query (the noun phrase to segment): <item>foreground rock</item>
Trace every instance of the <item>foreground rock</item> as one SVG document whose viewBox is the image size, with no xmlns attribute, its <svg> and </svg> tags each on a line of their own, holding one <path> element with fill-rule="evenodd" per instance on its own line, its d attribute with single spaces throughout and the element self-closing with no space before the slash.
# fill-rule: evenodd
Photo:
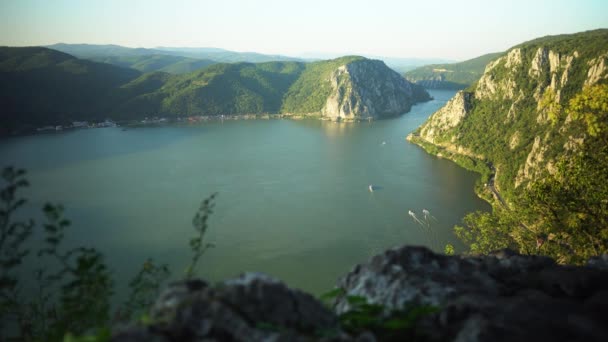
<svg viewBox="0 0 608 342">
<path fill-rule="evenodd" d="M 338 285 L 346 290 L 346 294 L 366 297 L 370 302 L 384 305 L 388 308 L 399 308 L 405 305 L 432 305 L 440 308 L 440 312 L 422 319 L 416 327 L 430 340 L 479 341 L 507 340 L 512 341 L 548 340 L 557 341 L 608 341 L 608 327 L 605 323 L 608 316 L 608 273 L 605 268 L 608 263 L 606 258 L 597 258 L 587 267 L 559 266 L 551 258 L 519 255 L 507 250 L 480 257 L 464 257 L 439 255 L 421 247 L 403 247 L 387 251 L 374 257 L 366 264 L 356 266 L 350 273 L 339 281 Z M 340 313 L 348 311 L 350 307 L 344 297 L 336 302 L 336 311 Z"/>
<path fill-rule="evenodd" d="M 285 284 L 264 274 L 256 273 L 247 273 L 239 277 L 214 287 L 201 280 L 186 281 L 172 284 L 162 293 L 151 310 L 151 319 L 155 323 L 147 327 L 132 328 L 119 332 L 113 337 L 113 341 L 198 341 L 202 340 L 233 341 L 289 341 L 307 339 L 317 340 L 326 331 L 338 331 L 338 321 L 336 316 L 312 296 L 298 290 L 289 289 Z"/>
<path fill-rule="evenodd" d="M 319 341 L 372 341 L 384 336 L 382 332 L 356 331 L 345 332 L 340 325 L 338 316 L 352 310 L 348 298 L 356 295 L 366 298 L 369 303 L 384 305 L 385 311 L 430 304 L 437 307 L 438 312 L 421 317 L 408 335 L 424 341 L 488 341 L 503 340 L 608 341 L 608 327 L 604 324 L 608 313 L 608 257 L 594 258 L 587 267 L 558 266 L 549 258 L 519 255 L 509 251 L 501 251 L 488 256 L 474 257 L 445 256 L 421 247 L 401 247 L 373 257 L 368 263 L 359 265 L 337 283 L 345 292 L 335 300 L 333 313 L 313 297 L 300 291 L 287 288 L 283 283 L 262 274 L 250 273 L 216 286 L 211 286 L 202 281 L 190 281 L 173 284 L 159 297 L 151 312 L 153 324 L 145 327 L 136 327 L 114 332 L 113 341 Z"/>
</svg>

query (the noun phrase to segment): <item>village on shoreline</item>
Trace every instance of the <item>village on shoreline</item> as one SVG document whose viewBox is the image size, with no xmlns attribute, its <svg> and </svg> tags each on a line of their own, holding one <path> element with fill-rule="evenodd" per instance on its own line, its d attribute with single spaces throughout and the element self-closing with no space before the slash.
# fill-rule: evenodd
<svg viewBox="0 0 608 342">
<path fill-rule="evenodd" d="M 249 120 L 265 120 L 288 119 L 294 120 L 315 119 L 324 121 L 343 122 L 366 122 L 376 120 L 372 117 L 363 119 L 346 119 L 338 120 L 328 117 L 322 117 L 319 113 L 305 114 L 298 114 L 285 113 L 281 114 L 244 114 L 222 115 L 202 115 L 183 117 L 176 117 L 172 118 L 161 116 L 156 116 L 146 117 L 140 120 L 116 121 L 110 119 L 106 119 L 102 121 L 75 121 L 65 124 L 50 125 L 39 127 L 28 133 L 46 133 L 80 129 L 87 129 L 113 127 L 123 127 L 124 129 L 151 126 L 155 126 L 169 124 L 198 124 L 207 122 L 226 121 Z"/>
</svg>

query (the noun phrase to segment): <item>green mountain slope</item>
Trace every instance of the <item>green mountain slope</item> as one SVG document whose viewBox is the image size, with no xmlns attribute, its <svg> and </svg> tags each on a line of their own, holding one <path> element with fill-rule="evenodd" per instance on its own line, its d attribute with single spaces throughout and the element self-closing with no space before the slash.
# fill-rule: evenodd
<svg viewBox="0 0 608 342">
<path fill-rule="evenodd" d="M 92 59 L 111 57 L 127 57 L 157 55 L 162 55 L 211 60 L 223 63 L 248 62 L 255 63 L 275 61 L 302 61 L 301 59 L 278 55 L 271 55 L 249 52 L 238 52 L 215 48 L 189 48 L 167 47 L 160 47 L 152 49 L 142 48 L 132 48 L 115 45 L 73 44 L 65 44 L 61 43 L 48 46 L 46 47 L 59 51 L 81 58 Z"/>
<path fill-rule="evenodd" d="M 407 112 L 413 103 L 429 100 L 430 97 L 422 87 L 411 84 L 379 60 L 371 60 L 356 56 L 349 56 L 327 61 L 308 63 L 302 75 L 290 88 L 285 96 L 282 111 L 289 113 L 310 113 L 322 115 L 337 120 L 353 120 L 371 117 L 393 116 Z"/>
<path fill-rule="evenodd" d="M 227 63 L 247 62 L 254 63 L 259 63 L 275 61 L 303 61 L 298 58 L 279 55 L 270 55 L 252 52 L 238 52 L 216 48 L 190 48 L 168 47 L 160 47 L 155 49 L 164 52 L 162 53 L 178 56 L 203 59 L 210 59 L 218 62 Z"/>
<path fill-rule="evenodd" d="M 482 75 L 486 65 L 493 60 L 503 55 L 505 53 L 491 53 L 469 60 L 458 63 L 442 64 L 434 64 L 421 67 L 415 69 L 407 72 L 404 75 L 409 81 L 423 86 L 430 89 L 464 89 L 477 81 Z"/>
<path fill-rule="evenodd" d="M 135 79 L 141 74 L 137 71 L 106 64 L 77 59 L 72 56 L 53 50 L 39 47 L 13 48 L 1 47 L 0 52 L 0 104 L 1 112 L 0 116 L 4 132 L 18 128 L 37 126 L 79 119 L 103 118 L 106 112 L 113 104 L 107 97 L 114 88 Z"/>
<path fill-rule="evenodd" d="M 278 113 L 281 106 L 283 95 L 290 85 L 297 79 L 304 67 L 303 63 L 289 62 L 270 62 L 257 64 L 247 63 L 223 64 L 217 64 L 193 73 L 169 77 L 162 82 L 162 86 L 152 91 L 141 94 L 115 109 L 114 113 L 119 117 L 131 116 L 135 113 L 143 115 L 154 113 L 158 115 L 177 115 L 181 116 L 194 115 L 247 114 L 272 113 Z M 140 78 L 122 87 L 124 89 L 130 89 L 136 86 L 140 90 L 142 83 L 147 85 L 152 82 L 146 74 Z"/>
<path fill-rule="evenodd" d="M 467 229 L 461 228 L 461 235 L 471 243 L 474 251 L 483 253 L 489 249 L 510 246 L 525 252 L 535 251 L 552 255 L 565 262 L 575 262 L 598 251 L 607 252 L 608 243 L 608 188 L 608 156 L 606 149 L 608 139 L 606 125 L 608 121 L 608 29 L 541 38 L 513 47 L 503 56 L 488 64 L 483 75 L 475 85 L 465 91 L 461 91 L 444 107 L 430 117 L 410 138 L 431 152 L 454 160 L 465 166 L 484 173 L 486 186 L 477 189 L 482 195 L 494 201 L 494 216 L 477 215 L 469 218 Z M 570 200 L 566 194 L 577 189 Z M 602 199 L 591 199 L 591 195 Z"/>
<path fill-rule="evenodd" d="M 46 48 L 2 48 L 0 52 L 0 82 L 2 97 L 0 104 L 5 109 L 2 113 L 3 122 L 7 122 L 4 133 L 51 124 L 63 124 L 78 120 L 98 120 L 108 118 L 120 120 L 133 120 L 151 116 L 179 117 L 197 115 L 240 115 L 245 114 L 282 113 L 324 116 L 333 120 L 356 120 L 403 114 L 416 102 L 428 100 L 429 96 L 424 89 L 408 82 L 381 62 L 360 57 L 348 57 L 308 64 L 297 62 L 279 62 L 215 64 L 193 72 L 176 75 L 158 71 L 142 74 L 135 70 L 84 60 Z"/>
<path fill-rule="evenodd" d="M 218 62 L 206 59 L 199 59 L 177 56 L 158 54 L 153 55 L 123 56 L 115 56 L 93 57 L 89 59 L 98 62 L 111 64 L 122 67 L 135 69 L 144 73 L 149 72 L 158 71 L 176 74 L 180 74 L 192 72 Z"/>
<path fill-rule="evenodd" d="M 305 71 L 286 94 L 282 110 L 285 112 L 306 113 L 320 113 L 326 101 L 332 90 L 329 80 L 332 72 L 342 65 L 355 61 L 364 59 L 363 57 L 349 56 L 326 61 L 315 62 L 307 64 Z"/>
<path fill-rule="evenodd" d="M 160 51 L 154 49 L 138 48 L 132 48 L 109 44 L 105 45 L 91 44 L 71 44 L 59 43 L 51 45 L 45 47 L 81 58 L 89 59 L 90 58 L 95 58 L 105 56 L 138 56 L 158 54 Z"/>
<path fill-rule="evenodd" d="M 343 57 L 337 59 L 306 64 L 298 62 L 283 62 L 216 64 L 196 72 L 168 78 L 154 91 L 141 93 L 113 111 L 119 118 L 135 114 L 142 115 L 154 113 L 158 115 L 206 115 L 280 113 L 324 116 L 333 120 L 355 120 L 401 114 L 409 111 L 412 104 L 430 99 L 424 88 L 411 84 L 381 62 L 358 57 Z M 132 89 L 134 84 L 147 84 L 151 82 L 145 75 L 121 88 Z"/>
</svg>

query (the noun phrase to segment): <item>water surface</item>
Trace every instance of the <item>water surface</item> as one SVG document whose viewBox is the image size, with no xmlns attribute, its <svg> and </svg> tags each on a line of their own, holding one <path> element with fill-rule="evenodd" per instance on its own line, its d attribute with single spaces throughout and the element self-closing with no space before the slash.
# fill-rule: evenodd
<svg viewBox="0 0 608 342">
<path fill-rule="evenodd" d="M 405 140 L 406 136 L 453 95 L 453 91 L 430 91 L 435 100 L 416 106 L 402 117 L 368 123 L 334 123 L 318 121 L 272 120 L 213 122 L 198 126 L 142 128 L 123 131 L 119 128 L 95 129 L 13 138 L 0 142 L 0 155 L 4 163 L 27 168 L 32 187 L 27 191 L 30 208 L 40 208 L 46 201 L 61 202 L 73 223 L 68 244 L 95 246 L 104 253 L 122 288 L 147 257 L 170 264 L 176 278 L 181 275 L 190 257 L 188 242 L 193 233 L 191 219 L 201 200 L 213 192 L 219 192 L 207 239 L 218 245 L 204 256 L 198 272 L 206 278 L 220 280 L 250 270 L 268 272 L 293 286 L 317 293 L 326 291 L 355 264 L 387 248 L 404 244 L 425 245 L 441 252 L 447 242 L 461 247 L 451 230 L 468 211 L 488 210 L 489 206 L 475 196 L 473 189 L 477 176 L 448 161 L 431 156 Z M 424 207 L 436 217 L 429 232 L 408 217 L 408 209 L 420 213 Z M 376 191 L 367 190 L 372 183 Z"/>
</svg>

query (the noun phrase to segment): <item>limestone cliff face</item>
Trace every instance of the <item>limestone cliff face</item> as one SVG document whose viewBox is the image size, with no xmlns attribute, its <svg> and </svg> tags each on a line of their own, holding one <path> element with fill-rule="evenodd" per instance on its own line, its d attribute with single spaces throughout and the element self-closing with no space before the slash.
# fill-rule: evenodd
<svg viewBox="0 0 608 342">
<path fill-rule="evenodd" d="M 585 88 L 608 80 L 608 30 L 598 30 L 574 35 L 543 38 L 512 48 L 503 56 L 488 64 L 476 85 L 458 93 L 446 105 L 433 115 L 413 134 L 416 138 L 452 152 L 469 156 L 482 156 L 487 161 L 504 171 L 496 180 L 496 186 L 516 189 L 529 183 L 547 173 L 555 172 L 555 160 L 567 150 L 572 150 L 585 139 L 585 133 L 575 127 L 567 117 L 555 117 L 560 108 L 568 107 L 568 101 Z"/>
<path fill-rule="evenodd" d="M 409 111 L 412 105 L 418 102 L 426 101 L 431 98 L 426 91 L 420 86 L 410 83 L 394 71 L 386 66 L 382 61 L 362 59 L 341 66 L 334 70 L 329 77 L 331 92 L 322 110 L 322 115 L 332 120 L 364 120 L 370 118 L 379 118 L 398 115 Z"/>
<path fill-rule="evenodd" d="M 429 118 L 426 124 L 422 128 L 420 134 L 427 140 L 432 143 L 434 143 L 436 138 L 442 136 L 462 122 L 462 121 L 470 111 L 471 107 L 471 98 L 472 94 L 460 90 L 447 104 Z"/>
</svg>

